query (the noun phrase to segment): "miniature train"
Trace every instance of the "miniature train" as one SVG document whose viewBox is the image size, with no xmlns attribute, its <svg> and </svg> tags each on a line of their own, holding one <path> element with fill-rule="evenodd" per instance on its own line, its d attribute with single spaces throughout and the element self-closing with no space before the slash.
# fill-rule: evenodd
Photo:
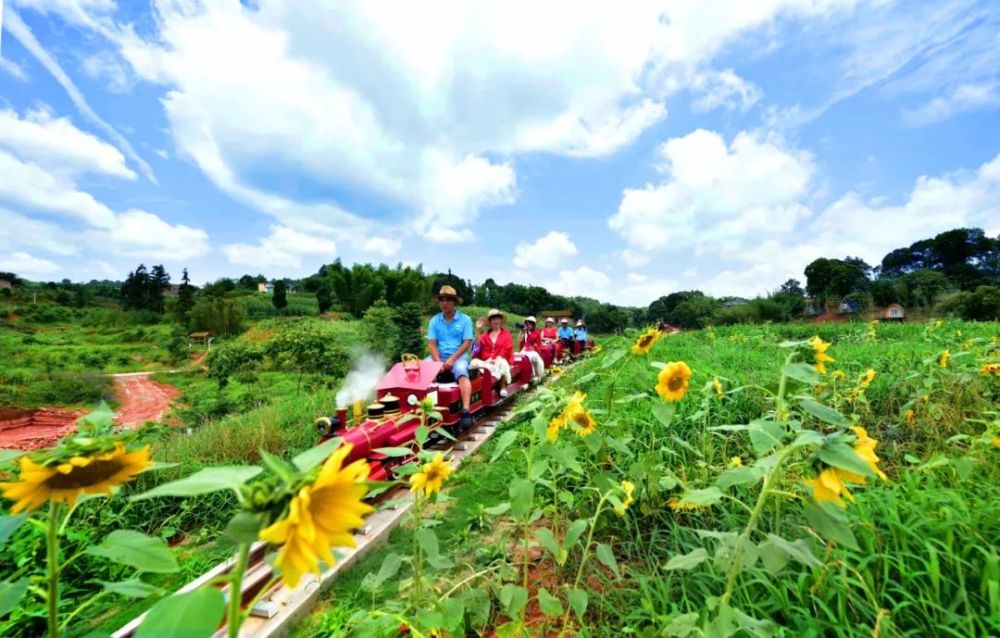
<svg viewBox="0 0 1000 638">
<path fill-rule="evenodd" d="M 414 457 L 392 456 L 376 451 L 381 448 L 413 446 L 416 431 L 421 422 L 413 413 L 425 397 L 431 397 L 441 418 L 431 428 L 444 427 L 453 437 L 462 433 L 458 430 L 462 406 L 459 385 L 446 373 L 442 374 L 443 363 L 409 358 L 394 365 L 377 385 L 375 402 L 362 409 L 361 402 L 356 402 L 349 414 L 348 407 L 339 407 L 334 416 L 323 416 L 315 419 L 315 426 L 323 441 L 336 436 L 353 447 L 345 462 L 365 458 L 370 465 L 370 480 L 386 480 L 392 478 L 393 468 L 411 461 Z M 470 411 L 476 419 L 505 400 L 500 394 L 500 382 L 486 368 L 469 371 L 472 390 Z M 508 397 L 534 382 L 531 363 L 527 356 L 515 352 L 511 373 L 511 382 L 507 385 Z M 544 343 L 538 350 L 548 371 L 553 365 L 555 346 Z M 573 355 L 577 356 L 594 347 L 593 340 L 588 340 L 585 345 L 574 341 Z"/>
</svg>

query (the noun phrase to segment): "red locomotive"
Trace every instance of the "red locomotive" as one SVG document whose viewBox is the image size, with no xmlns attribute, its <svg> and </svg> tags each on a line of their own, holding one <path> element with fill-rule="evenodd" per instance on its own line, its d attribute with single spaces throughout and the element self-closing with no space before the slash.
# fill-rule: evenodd
<svg viewBox="0 0 1000 638">
<path fill-rule="evenodd" d="M 391 478 L 392 468 L 412 459 L 406 457 L 390 456 L 375 451 L 380 448 L 411 446 L 420 421 L 414 413 L 425 396 L 431 397 L 442 419 L 431 427 L 443 427 L 454 436 L 461 434 L 458 428 L 462 406 L 459 387 L 449 373 L 442 373 L 442 363 L 405 357 L 403 361 L 395 364 L 376 386 L 376 400 L 362 412 L 358 401 L 351 421 L 347 407 L 339 407 L 335 416 L 316 418 L 315 425 L 323 440 L 337 436 L 353 447 L 345 463 L 364 458 L 368 460 L 371 480 L 385 480 Z M 500 396 L 500 382 L 486 369 L 470 370 L 472 390 L 470 412 L 477 418 L 506 399 Z M 507 391 L 510 396 L 533 382 L 531 364 L 526 355 L 515 353 Z M 538 349 L 547 370 L 553 365 L 554 345 L 544 344 Z M 593 348 L 593 340 L 585 343 L 588 350 Z"/>
</svg>

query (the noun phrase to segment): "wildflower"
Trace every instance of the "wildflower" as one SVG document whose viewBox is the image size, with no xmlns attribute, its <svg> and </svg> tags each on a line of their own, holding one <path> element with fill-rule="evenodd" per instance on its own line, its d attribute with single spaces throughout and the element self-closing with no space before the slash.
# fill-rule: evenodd
<svg viewBox="0 0 1000 638">
<path fill-rule="evenodd" d="M 653 345 L 663 334 L 653 326 L 639 336 L 631 348 L 631 354 L 645 354 L 649 352 Z"/>
<path fill-rule="evenodd" d="M 434 493 L 440 492 L 442 484 L 450 475 L 454 470 L 451 466 L 444 458 L 443 453 L 438 452 L 432 460 L 421 467 L 420 471 L 412 475 L 409 481 L 411 484 L 411 492 L 419 492 L 423 490 L 426 497 L 430 497 Z"/>
<path fill-rule="evenodd" d="M 957 329 L 955 334 L 957 338 L 961 338 L 963 336 L 963 332 L 961 329 Z"/>
<path fill-rule="evenodd" d="M 862 389 L 867 389 L 873 381 L 876 376 L 876 371 L 870 367 L 864 374 L 861 378 L 859 382 L 859 387 Z"/>
<path fill-rule="evenodd" d="M 824 382 L 825 383 L 820 383 L 815 386 L 815 393 L 818 394 L 822 393 L 826 389 L 828 384 Z"/>
<path fill-rule="evenodd" d="M 634 486 L 629 480 L 623 480 L 621 483 L 621 488 L 624 494 L 624 499 L 622 502 L 620 507 L 616 505 L 615 510 L 620 516 L 623 516 L 625 512 L 634 501 L 633 496 Z"/>
<path fill-rule="evenodd" d="M 136 475 L 152 465 L 148 447 L 127 451 L 122 443 L 116 442 L 112 450 L 52 459 L 40 463 L 27 456 L 21 457 L 20 464 L 19 481 L 0 483 L 0 490 L 6 498 L 15 502 L 10 511 L 13 515 L 23 511 L 33 511 L 47 502 L 64 502 L 72 506 L 81 495 L 100 494 L 111 494 L 112 489 L 132 480 Z"/>
<path fill-rule="evenodd" d="M 935 329 L 936 328 L 940 328 L 943 324 L 943 321 L 941 320 L 936 320 L 934 324 Z"/>
<path fill-rule="evenodd" d="M 831 378 L 836 381 L 841 381 L 846 379 L 846 373 L 840 370 L 836 370 L 831 374 Z"/>
<path fill-rule="evenodd" d="M 835 361 L 833 358 L 825 354 L 831 343 L 824 341 L 816 335 L 809 340 L 809 343 L 813 349 L 814 353 L 814 367 L 821 375 L 826 373 L 825 363 Z"/>
<path fill-rule="evenodd" d="M 815 479 L 808 479 L 803 481 L 813 489 L 813 498 L 818 502 L 828 501 L 837 503 L 838 505 L 845 506 L 845 502 L 841 499 L 841 495 L 845 496 L 848 500 L 853 501 L 854 499 L 847 487 L 840 473 L 836 468 L 828 467 L 821 472 Z"/>
<path fill-rule="evenodd" d="M 1000 448 L 1000 437 L 993 437 L 992 440 L 992 446 L 996 448 Z"/>
<path fill-rule="evenodd" d="M 904 413 L 905 421 L 908 426 L 914 426 L 916 422 L 916 418 L 914 410 L 908 408 Z"/>
<path fill-rule="evenodd" d="M 564 371 L 562 367 L 558 366 L 552 366 L 551 371 L 554 376 L 558 376 L 562 374 L 563 374 Z"/>
<path fill-rule="evenodd" d="M 728 468 L 733 468 L 740 467 L 743 465 L 741 457 L 737 456 L 733 456 L 729 461 Z"/>
<path fill-rule="evenodd" d="M 980 371 L 983 375 L 990 376 L 1000 376 L 1000 363 L 986 363 L 981 366 Z"/>
<path fill-rule="evenodd" d="M 968 339 L 961 344 L 961 348 L 964 350 L 968 350 L 972 348 L 973 346 L 973 341 L 972 339 Z"/>
<path fill-rule="evenodd" d="M 938 360 L 938 364 L 940 368 L 947 368 L 950 360 L 950 351 L 946 349 L 939 356 Z"/>
<path fill-rule="evenodd" d="M 658 381 L 656 387 L 657 393 L 666 401 L 677 401 L 682 399 L 685 395 L 688 388 L 692 372 L 688 365 L 683 362 L 670 362 L 663 367 L 658 376 Z"/>
<path fill-rule="evenodd" d="M 721 398 L 724 394 L 722 386 L 720 381 L 718 377 L 715 377 L 713 381 L 713 389 L 716 395 Z"/>
<path fill-rule="evenodd" d="M 921 404 L 922 403 L 927 403 L 929 400 L 929 395 L 927 394 L 925 394 L 920 397 Z"/>
<path fill-rule="evenodd" d="M 344 445 L 332 454 L 322 466 L 317 478 L 312 484 L 304 485 L 291 500 L 286 517 L 259 532 L 259 539 L 281 547 L 274 564 L 282 570 L 282 580 L 290 587 L 296 586 L 304 573 L 311 572 L 318 574 L 320 560 L 331 566 L 334 562 L 331 547 L 355 547 L 355 542 L 351 530 L 363 526 L 363 516 L 374 509 L 362 500 L 368 489 L 365 483 L 370 468 L 362 458 L 343 468 L 343 463 L 353 446 Z"/>
</svg>

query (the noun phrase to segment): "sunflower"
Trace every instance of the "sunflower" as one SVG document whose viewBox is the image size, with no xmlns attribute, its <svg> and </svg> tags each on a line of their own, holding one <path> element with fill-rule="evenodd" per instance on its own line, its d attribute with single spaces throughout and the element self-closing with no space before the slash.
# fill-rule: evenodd
<svg viewBox="0 0 1000 638">
<path fill-rule="evenodd" d="M 700 511 L 706 509 L 704 506 L 697 505 L 674 497 L 668 501 L 668 506 L 675 511 Z"/>
<path fill-rule="evenodd" d="M 845 506 L 845 502 L 841 499 L 841 495 L 845 496 L 850 502 L 854 500 L 841 474 L 836 468 L 828 467 L 821 472 L 815 479 L 808 479 L 803 481 L 812 488 L 814 500 L 818 502 L 828 501 L 837 503 L 838 505 Z"/>
<path fill-rule="evenodd" d="M 870 437 L 864 428 L 855 426 L 851 428 L 857 438 L 854 445 L 854 450 L 858 456 L 862 458 L 869 466 L 873 473 L 884 481 L 888 476 L 876 466 L 880 459 L 875 455 L 874 450 L 878 443 L 877 440 Z M 849 481 L 861 484 L 865 483 L 866 477 L 842 470 L 838 470 L 845 479 Z"/>
<path fill-rule="evenodd" d="M 636 355 L 648 353 L 654 344 L 662 335 L 660 331 L 654 327 L 648 329 L 638 337 L 631 348 L 631 353 Z"/>
<path fill-rule="evenodd" d="M 38 463 L 26 456 L 20 458 L 20 481 L 0 483 L 0 489 L 6 498 L 15 501 L 10 513 L 16 514 L 22 511 L 33 511 L 48 501 L 68 503 L 72 507 L 80 496 L 87 494 L 111 494 L 112 489 L 131 480 L 139 473 L 152 465 L 148 447 L 127 451 L 122 443 L 118 442 L 111 451 L 84 455 L 76 455 L 50 465 Z"/>
<path fill-rule="evenodd" d="M 581 436 L 588 436 L 596 431 L 596 422 L 589 411 L 580 406 L 565 415 L 567 422 L 572 423 L 575 431 Z"/>
<path fill-rule="evenodd" d="M 566 425 L 566 418 L 562 415 L 555 417 L 550 420 L 546 430 L 546 437 L 549 442 L 554 442 L 558 437 L 559 431 Z"/>
<path fill-rule="evenodd" d="M 625 512 L 634 501 L 633 497 L 634 489 L 634 484 L 627 480 L 623 480 L 620 485 L 624 495 L 624 498 L 620 506 L 615 506 L 615 512 L 623 517 Z"/>
<path fill-rule="evenodd" d="M 993 447 L 998 448 L 1000 448 L 1000 437 L 993 437 L 991 442 Z"/>
<path fill-rule="evenodd" d="M 910 409 L 907 409 L 904 414 L 905 419 L 907 426 L 914 426 L 916 422 L 916 418 L 914 410 Z"/>
<path fill-rule="evenodd" d="M 717 396 L 721 398 L 724 394 L 722 386 L 720 381 L 718 377 L 714 377 L 712 386 L 714 391 Z"/>
<path fill-rule="evenodd" d="M 430 497 L 434 493 L 440 492 L 442 484 L 450 475 L 455 470 L 444 458 L 443 453 L 438 452 L 432 460 L 422 466 L 420 471 L 411 476 L 410 480 L 412 492 L 424 491 L 426 497 Z"/>
<path fill-rule="evenodd" d="M 876 377 L 876 371 L 870 367 L 864 374 L 859 381 L 859 387 L 862 389 L 867 389 Z"/>
<path fill-rule="evenodd" d="M 830 347 L 831 343 L 823 341 L 820 337 L 814 336 L 808 341 L 814 352 L 814 367 L 821 375 L 826 373 L 825 363 L 836 361 L 824 352 Z"/>
<path fill-rule="evenodd" d="M 658 376 L 658 381 L 656 385 L 656 392 L 666 401 L 677 401 L 682 399 L 685 395 L 693 372 L 685 362 L 670 362 L 663 367 Z"/>
<path fill-rule="evenodd" d="M 734 456 L 729 460 L 728 467 L 731 468 L 737 468 L 742 466 L 743 464 L 742 460 L 740 456 Z"/>
<path fill-rule="evenodd" d="M 980 371 L 983 375 L 990 376 L 1000 376 L 1000 363 L 986 363 L 981 366 Z"/>
<path fill-rule="evenodd" d="M 950 351 L 946 349 L 939 356 L 938 360 L 938 364 L 940 368 L 947 368 L 950 360 Z"/>
<path fill-rule="evenodd" d="M 305 572 L 319 573 L 319 564 L 321 560 L 328 565 L 333 565 L 335 561 L 331 551 L 332 547 L 356 547 L 351 530 L 363 526 L 363 516 L 374 509 L 362 500 L 368 489 L 365 483 L 369 472 L 369 465 L 361 458 L 343 468 L 343 462 L 352 449 L 352 445 L 344 445 L 336 450 L 324 463 L 315 481 L 300 488 L 299 492 L 291 499 L 286 517 L 260 531 L 259 538 L 263 541 L 282 546 L 274 562 L 282 571 L 282 579 L 287 586 L 295 587 Z"/>
</svg>

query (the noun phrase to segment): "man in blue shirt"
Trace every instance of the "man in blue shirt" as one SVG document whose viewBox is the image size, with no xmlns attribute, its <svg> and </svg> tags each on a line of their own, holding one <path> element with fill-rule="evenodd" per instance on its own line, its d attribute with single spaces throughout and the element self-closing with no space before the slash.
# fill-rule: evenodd
<svg viewBox="0 0 1000 638">
<path fill-rule="evenodd" d="M 580 349 L 581 353 L 585 348 L 587 339 L 587 332 L 583 319 L 577 321 L 576 326 L 575 334 L 574 336 L 576 341 L 580 342 Z"/>
<path fill-rule="evenodd" d="M 462 404 L 462 411 L 459 423 L 461 431 L 471 427 L 473 420 L 470 412 L 471 386 L 468 369 L 469 361 L 466 354 L 471 347 L 474 338 L 473 325 L 470 317 L 456 309 L 457 304 L 461 303 L 461 299 L 453 287 L 445 285 L 438 290 L 437 299 L 441 311 L 430 320 L 427 337 L 431 359 L 443 363 L 443 371 L 452 373 L 459 385 Z"/>
<path fill-rule="evenodd" d="M 561 324 L 557 334 L 559 340 L 562 345 L 564 357 L 568 357 L 572 355 L 572 344 L 574 336 L 574 331 L 569 325 L 568 319 L 562 318 L 560 324 Z"/>
</svg>

